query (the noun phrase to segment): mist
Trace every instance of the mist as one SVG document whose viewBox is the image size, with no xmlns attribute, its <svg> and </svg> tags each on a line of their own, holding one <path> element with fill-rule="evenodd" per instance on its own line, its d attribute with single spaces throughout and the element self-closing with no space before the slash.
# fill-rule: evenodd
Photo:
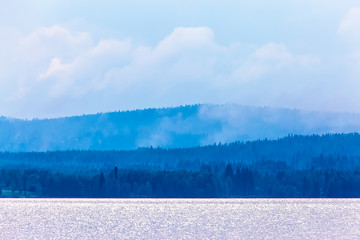
<svg viewBox="0 0 360 240">
<path fill-rule="evenodd" d="M 360 114 L 354 113 L 341 113 L 306 111 L 294 109 L 263 107 L 246 106 L 231 104 L 217 105 L 205 104 L 167 108 L 157 108 L 140 110 L 103 113 L 62 118 L 26 120 L 4 118 L 0 118 L 0 151 L 45 151 L 68 150 L 129 150 L 144 147 L 178 148 L 200 146 L 238 141 L 242 142 L 256 140 L 281 138 L 290 135 L 305 135 L 335 133 L 351 133 L 360 131 Z"/>
</svg>

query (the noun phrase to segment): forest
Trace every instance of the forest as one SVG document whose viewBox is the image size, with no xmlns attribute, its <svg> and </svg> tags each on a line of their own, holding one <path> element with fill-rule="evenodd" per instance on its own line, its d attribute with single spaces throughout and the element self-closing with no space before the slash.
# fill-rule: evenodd
<svg viewBox="0 0 360 240">
<path fill-rule="evenodd" d="M 0 151 L 21 152 L 63 151 L 74 150 L 110 151 L 115 150 L 135 150 L 140 147 L 185 148 L 208 145 L 217 142 L 228 143 L 236 141 L 252 141 L 267 138 L 273 140 L 291 133 L 301 135 L 335 133 L 348 133 L 360 131 L 360 114 L 350 113 L 334 113 L 303 111 L 294 109 L 244 106 L 231 104 L 219 105 L 201 104 L 167 108 L 141 109 L 137 110 L 102 113 L 87 115 L 48 119 L 36 119 L 28 120 L 0 117 Z"/>
<path fill-rule="evenodd" d="M 227 144 L 216 144 L 200 147 L 171 149 L 155 148 L 140 148 L 130 151 L 67 151 L 45 152 L 0 152 L 0 181 L 1 197 L 47 197 L 136 198 L 140 197 L 161 198 L 188 197 L 197 198 L 234 197 L 297 197 L 360 197 L 360 135 L 356 133 L 343 134 L 309 135 L 310 136 L 293 135 L 275 140 L 263 140 L 244 142 L 235 142 Z"/>
<path fill-rule="evenodd" d="M 170 171 L 134 170 L 125 170 L 114 167 L 113 171 L 103 172 L 93 175 L 80 175 L 61 173 L 52 173 L 48 171 L 30 170 L 1 170 L 0 176 L 1 192 L 1 197 L 28 197 L 87 198 L 233 198 L 237 197 L 278 198 L 315 198 L 322 197 L 337 198 L 352 197 L 356 198 L 360 197 L 360 170 L 318 170 L 314 169 L 304 170 L 296 170 L 287 168 L 281 164 L 277 168 L 276 163 L 267 163 L 273 165 L 271 170 L 259 170 L 254 167 L 235 167 L 230 163 L 223 169 L 214 170 L 208 165 L 203 165 L 199 171 L 186 171 L 182 170 Z"/>
</svg>

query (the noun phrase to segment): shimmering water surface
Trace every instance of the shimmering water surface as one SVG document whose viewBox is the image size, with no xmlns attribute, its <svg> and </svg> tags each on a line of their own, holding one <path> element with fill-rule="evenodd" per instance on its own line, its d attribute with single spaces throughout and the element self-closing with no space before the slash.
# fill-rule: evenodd
<svg viewBox="0 0 360 240">
<path fill-rule="evenodd" d="M 355 199 L 128 199 L 0 199 L 0 239 L 360 239 L 360 199 Z"/>
</svg>

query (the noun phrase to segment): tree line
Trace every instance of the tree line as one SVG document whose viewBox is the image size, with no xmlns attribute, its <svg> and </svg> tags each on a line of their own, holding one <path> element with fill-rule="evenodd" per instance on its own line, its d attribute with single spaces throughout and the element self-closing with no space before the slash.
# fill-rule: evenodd
<svg viewBox="0 0 360 240">
<path fill-rule="evenodd" d="M 64 173 L 94 172 L 100 169 L 108 171 L 116 166 L 120 169 L 166 170 L 173 171 L 177 170 L 198 171 L 203 164 L 224 167 L 228 163 L 244 165 L 250 165 L 265 161 L 282 162 L 295 169 L 327 169 L 348 170 L 360 168 L 360 134 L 356 133 L 349 134 L 333 134 L 304 136 L 300 135 L 290 135 L 286 137 L 274 140 L 263 140 L 244 142 L 236 142 L 225 144 L 219 143 L 211 145 L 187 148 L 176 148 L 170 149 L 149 147 L 126 151 L 64 151 L 42 152 L 0 152 L 0 169 L 33 169 L 54 171 L 55 170 Z"/>
<path fill-rule="evenodd" d="M 354 197 L 360 197 L 360 170 L 319 170 L 315 169 L 297 170 L 285 166 L 281 163 L 271 163 L 280 167 L 266 170 L 260 169 L 255 165 L 247 166 L 234 165 L 229 163 L 223 168 L 214 169 L 209 165 L 204 165 L 197 171 L 189 171 L 181 170 L 169 171 L 163 170 L 159 171 L 139 169 L 120 169 L 116 167 L 110 171 L 102 171 L 98 174 L 92 175 L 82 175 L 58 173 L 36 170 L 11 170 L 1 169 L 0 182 L 2 197 L 29 197 L 112 198 L 222 198 L 235 197 L 283 198 Z"/>
<path fill-rule="evenodd" d="M 216 144 L 200 147 L 169 149 L 148 147 L 130 151 L 66 151 L 44 152 L 0 152 L 0 188 L 2 197 L 125 197 L 288 197 L 359 197 L 360 181 L 359 173 L 360 167 L 360 136 L 357 132 L 349 134 L 333 134 L 304 136 L 294 135 L 275 140 L 263 140 L 248 142 L 237 142 L 226 144 Z"/>
</svg>

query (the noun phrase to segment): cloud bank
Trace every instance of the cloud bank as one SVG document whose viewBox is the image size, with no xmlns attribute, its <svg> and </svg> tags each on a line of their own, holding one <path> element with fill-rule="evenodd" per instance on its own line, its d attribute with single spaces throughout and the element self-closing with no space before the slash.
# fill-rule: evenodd
<svg viewBox="0 0 360 240">
<path fill-rule="evenodd" d="M 53 117 L 83 113 L 88 113 L 126 109 L 201 103 L 243 102 L 253 104 L 263 104 L 256 101 L 246 93 L 255 87 L 260 89 L 253 92 L 254 96 L 262 94 L 261 79 L 273 79 L 275 95 L 288 86 L 281 83 L 289 71 L 307 71 L 321 63 L 321 58 L 310 54 L 294 54 L 282 43 L 269 42 L 261 46 L 244 46 L 240 44 L 225 46 L 216 43 L 215 33 L 208 27 L 177 27 L 154 46 L 138 43 L 132 39 L 121 39 L 109 38 L 96 40 L 90 33 L 74 31 L 65 27 L 55 26 L 37 28 L 28 35 L 23 35 L 12 29 L 0 29 L 9 41 L 0 41 L 0 49 L 4 50 L 0 56 L 3 68 L 0 73 L 2 81 L 1 102 L 1 114 L 16 117 Z M 274 79 L 280 76 L 280 80 Z"/>
<path fill-rule="evenodd" d="M 258 30 L 250 21 L 247 27 L 240 23 L 244 34 L 237 37 L 237 41 L 226 42 L 215 23 L 216 32 L 211 26 L 189 27 L 177 27 L 170 29 L 157 40 L 148 42 L 131 36 L 101 33 L 92 25 L 80 24 L 76 21 L 60 24 L 52 24 L 35 28 L 30 31 L 21 31 L 16 27 L 0 23 L 0 115 L 23 118 L 38 118 L 63 116 L 151 107 L 162 107 L 202 103 L 233 103 L 237 104 L 297 108 L 312 110 L 360 112 L 359 102 L 360 76 L 360 8 L 354 7 L 344 12 L 340 17 L 334 22 L 333 29 L 324 32 L 332 34 L 329 43 L 323 38 L 324 49 L 319 48 L 319 41 L 316 37 L 302 36 L 296 41 L 280 34 L 285 41 L 280 41 L 275 32 L 268 38 L 251 42 L 246 35 Z M 226 27 L 238 32 L 237 25 L 230 24 Z M 338 48 L 333 50 L 329 48 L 335 40 Z M 296 36 L 299 25 L 291 34 Z M 162 24 L 160 33 L 165 31 Z M 312 43 L 318 48 L 311 48 Z M 335 9 L 342 9 L 340 5 Z"/>
<path fill-rule="evenodd" d="M 348 12 L 345 17 L 341 22 L 338 29 L 338 34 L 347 39 L 353 41 L 359 41 L 360 39 L 360 8 L 353 8 L 348 11 Z"/>
</svg>

